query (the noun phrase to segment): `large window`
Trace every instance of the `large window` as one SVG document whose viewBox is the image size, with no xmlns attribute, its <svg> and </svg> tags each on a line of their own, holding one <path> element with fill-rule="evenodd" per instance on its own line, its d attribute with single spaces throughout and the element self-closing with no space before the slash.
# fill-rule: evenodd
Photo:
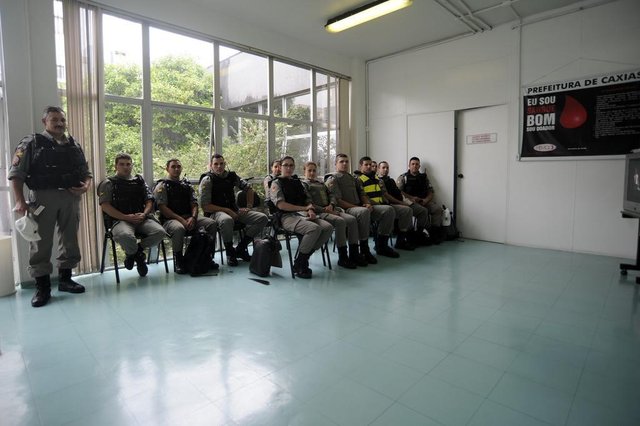
<svg viewBox="0 0 640 426">
<path fill-rule="evenodd" d="M 99 128 L 96 149 L 104 169 L 98 176 L 112 174 L 114 156 L 121 151 L 129 152 L 134 159 L 136 172 L 143 174 L 147 180 L 156 180 L 164 176 L 166 159 L 177 157 L 182 160 L 185 174 L 194 181 L 206 170 L 212 152 L 222 152 L 230 168 L 244 177 L 260 178 L 267 173 L 269 161 L 287 154 L 292 155 L 300 167 L 307 160 L 317 160 L 322 174 L 328 171 L 336 151 L 338 122 L 338 78 L 327 73 L 225 43 L 158 25 L 153 22 L 86 5 L 96 16 L 95 28 L 103 30 L 93 39 L 80 41 L 88 58 L 99 52 L 96 78 L 99 92 L 97 110 L 104 125 Z M 64 57 L 62 1 L 55 0 L 56 28 L 59 86 L 63 105 L 66 99 L 67 72 Z M 88 32 L 80 31 L 81 38 Z"/>
</svg>

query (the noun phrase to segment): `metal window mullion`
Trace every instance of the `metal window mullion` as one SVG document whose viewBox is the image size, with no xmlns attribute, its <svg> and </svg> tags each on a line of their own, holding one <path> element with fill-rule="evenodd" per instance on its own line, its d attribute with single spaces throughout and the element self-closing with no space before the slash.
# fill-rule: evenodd
<svg viewBox="0 0 640 426">
<path fill-rule="evenodd" d="M 147 182 L 153 182 L 152 131 L 152 116 L 150 71 L 150 61 L 149 26 L 148 22 L 142 22 L 142 51 L 143 73 L 143 92 L 141 118 L 142 148 L 142 156 L 143 176 Z"/>
<path fill-rule="evenodd" d="M 317 93 L 315 85 L 316 81 L 316 71 L 311 70 L 311 109 L 310 113 L 311 125 L 311 153 L 310 160 L 317 162 L 317 128 Z"/>
<path fill-rule="evenodd" d="M 214 119 L 211 137 L 211 145 L 209 159 L 214 152 L 222 152 L 222 126 L 221 101 L 220 67 L 219 54 L 219 48 L 220 46 L 218 42 L 214 42 L 214 104 Z"/>
<path fill-rule="evenodd" d="M 276 137 L 274 113 L 273 109 L 274 103 L 274 70 L 273 57 L 269 56 L 268 59 L 268 96 L 267 100 L 268 104 L 268 129 L 267 152 L 267 164 L 265 165 L 265 169 L 269 174 L 269 164 L 276 158 L 273 158 L 273 149 L 276 145 Z"/>
<path fill-rule="evenodd" d="M 151 101 L 150 104 L 153 107 L 158 107 L 166 109 L 170 109 L 187 111 L 194 112 L 201 112 L 210 114 L 213 112 L 212 108 L 208 107 L 194 106 L 192 105 L 176 104 L 168 102 L 156 101 Z"/>
<path fill-rule="evenodd" d="M 142 106 L 143 104 L 143 99 L 139 98 L 131 98 L 114 95 L 104 94 L 104 90 L 102 88 L 102 97 L 103 101 L 110 102 L 114 102 L 127 104 L 131 105 Z"/>
</svg>

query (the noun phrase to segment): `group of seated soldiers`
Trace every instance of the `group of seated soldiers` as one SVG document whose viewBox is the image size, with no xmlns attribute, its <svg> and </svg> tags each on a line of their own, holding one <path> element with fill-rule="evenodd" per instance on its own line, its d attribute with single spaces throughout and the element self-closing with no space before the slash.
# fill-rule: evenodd
<svg viewBox="0 0 640 426">
<path fill-rule="evenodd" d="M 305 163 L 303 180 L 294 174 L 295 162 L 291 155 L 272 162 L 271 172 L 264 180 L 266 204 L 274 217 L 273 224 L 300 237 L 293 273 L 300 278 L 312 278 L 309 260 L 312 253 L 326 244 L 335 230 L 335 242 L 338 252 L 338 266 L 351 269 L 378 263 L 369 246 L 369 236 L 373 231 L 376 254 L 396 259 L 400 256 L 388 243 L 395 230 L 395 249 L 413 250 L 418 246 L 441 242 L 444 238 L 442 223 L 442 210 L 433 200 L 433 189 L 426 174 L 420 172 L 420 160 L 416 157 L 410 158 L 408 171 L 394 180 L 389 177 L 389 164 L 382 161 L 375 170 L 369 157 L 360 158 L 358 170 L 351 174 L 348 155 L 338 154 L 335 160 L 335 172 L 326 176 L 323 182 L 317 178 L 317 164 L 311 161 Z M 114 239 L 125 251 L 125 268 L 132 270 L 135 264 L 140 277 L 148 273 L 144 249 L 157 246 L 167 234 L 171 239 L 176 273 L 184 273 L 184 238 L 195 230 L 201 230 L 209 234 L 215 242 L 216 233 L 220 231 L 229 267 L 238 266 L 238 259 L 249 262 L 248 244 L 261 233 L 269 221 L 268 215 L 252 209 L 256 195 L 249 184 L 232 171 L 227 171 L 223 155 L 213 154 L 208 171 L 200 177 L 199 199 L 188 179 L 181 178 L 182 166 L 179 159 L 169 159 L 166 164 L 166 178 L 159 180 L 152 192 L 140 175 L 134 175 L 131 155 L 120 154 L 115 157 L 115 174 L 104 180 L 98 187 L 99 202 Z M 247 207 L 239 207 L 236 201 L 236 190 L 244 191 Z M 237 224 L 242 224 L 242 237 L 234 248 L 233 237 Z M 211 258 L 210 270 L 220 266 Z M 427 234 L 426 229 L 430 217 L 432 223 Z M 159 218 L 154 214 L 157 206 Z"/>
</svg>

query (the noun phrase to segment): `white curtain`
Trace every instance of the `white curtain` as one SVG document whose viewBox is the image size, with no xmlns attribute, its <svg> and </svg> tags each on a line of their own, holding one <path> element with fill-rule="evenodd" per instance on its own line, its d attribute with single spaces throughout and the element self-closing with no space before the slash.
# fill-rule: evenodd
<svg viewBox="0 0 640 426">
<path fill-rule="evenodd" d="M 87 273 L 96 271 L 99 266 L 99 252 L 98 241 L 102 241 L 102 220 L 96 220 L 101 216 L 96 205 L 96 193 L 95 188 L 102 178 L 99 157 L 98 147 L 102 146 L 99 128 L 100 106 L 98 99 L 97 34 L 98 22 L 96 9 L 81 3 L 76 0 L 63 0 L 67 110 L 67 115 L 70 133 L 82 147 L 94 177 L 92 186 L 82 199 L 80 210 L 81 218 L 78 238 L 83 259 L 78 267 L 78 273 Z"/>
</svg>

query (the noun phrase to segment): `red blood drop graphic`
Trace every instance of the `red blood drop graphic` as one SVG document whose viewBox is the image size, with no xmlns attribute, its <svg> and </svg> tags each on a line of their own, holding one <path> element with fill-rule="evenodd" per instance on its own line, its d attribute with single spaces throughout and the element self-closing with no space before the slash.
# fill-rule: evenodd
<svg viewBox="0 0 640 426">
<path fill-rule="evenodd" d="M 579 127 L 585 122 L 587 118 L 587 114 L 586 110 L 583 105 L 571 96 L 565 95 L 565 104 L 560 119 L 560 124 L 565 128 L 571 129 Z"/>
</svg>

